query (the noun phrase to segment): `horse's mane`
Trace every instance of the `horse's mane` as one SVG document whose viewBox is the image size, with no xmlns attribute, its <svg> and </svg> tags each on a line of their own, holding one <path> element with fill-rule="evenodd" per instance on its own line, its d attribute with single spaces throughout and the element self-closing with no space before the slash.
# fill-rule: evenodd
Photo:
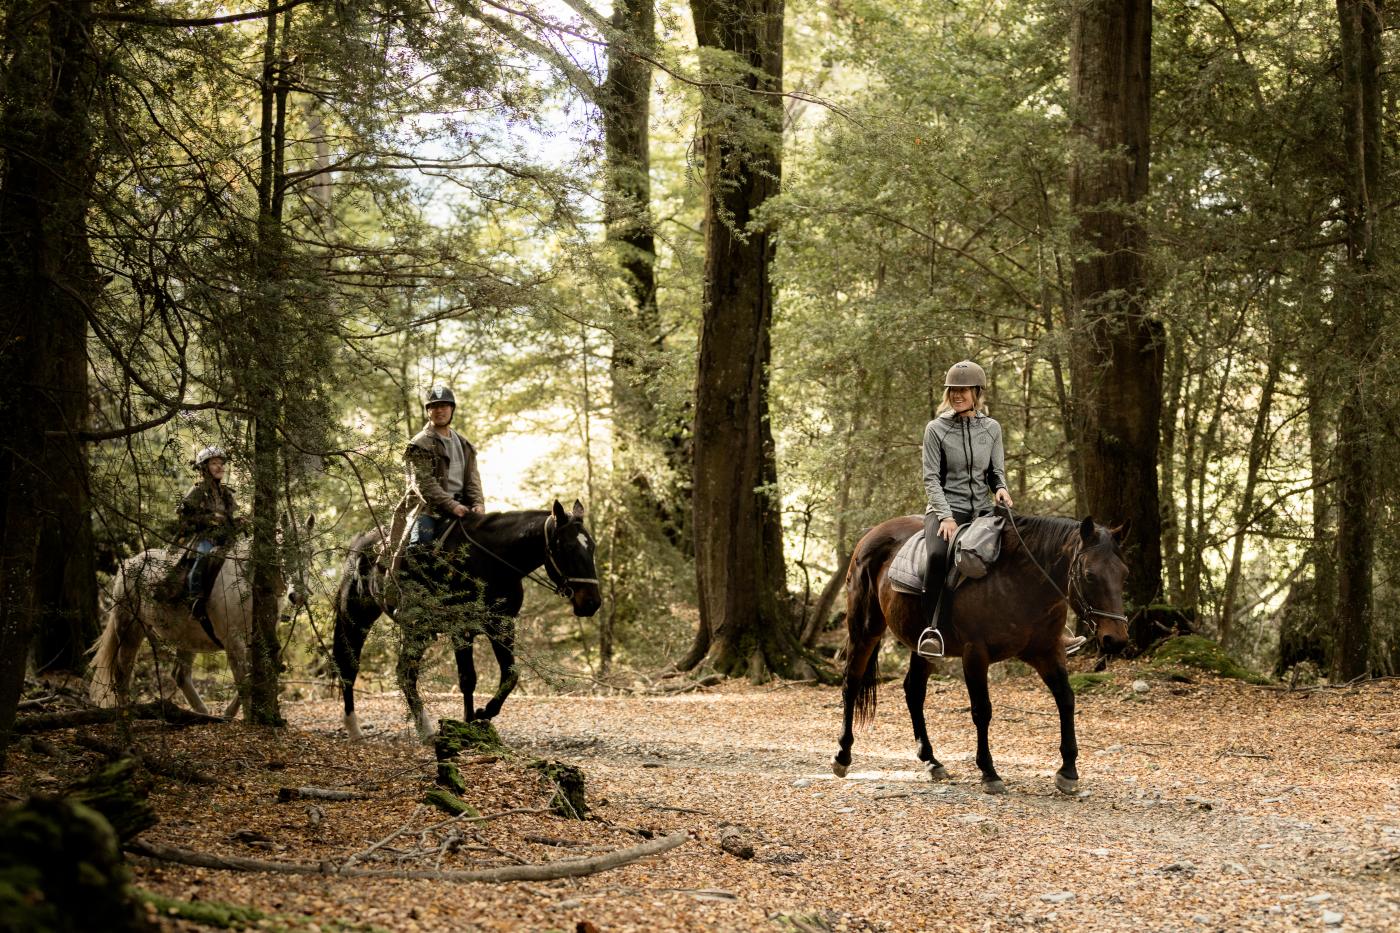
<svg viewBox="0 0 1400 933">
<path fill-rule="evenodd" d="M 1080 533 L 1081 521 L 1072 518 L 1016 514 L 1013 519 L 1015 527 L 1010 536 L 1014 540 L 1024 543 L 1024 547 L 1039 561 L 1049 561 L 1060 555 L 1065 545 Z"/>
</svg>

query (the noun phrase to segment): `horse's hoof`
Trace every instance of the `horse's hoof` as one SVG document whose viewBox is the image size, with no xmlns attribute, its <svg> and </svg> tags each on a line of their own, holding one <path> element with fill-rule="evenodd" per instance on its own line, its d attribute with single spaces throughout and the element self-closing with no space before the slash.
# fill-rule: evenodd
<svg viewBox="0 0 1400 933">
<path fill-rule="evenodd" d="M 981 785 L 981 789 L 985 793 L 993 795 L 999 795 L 1004 794 L 1008 791 L 1002 780 L 998 779 L 992 780 L 984 780 Z"/>
<path fill-rule="evenodd" d="M 1055 779 L 1055 784 L 1058 791 L 1067 795 L 1077 795 L 1079 788 L 1079 783 L 1077 779 L 1071 779 L 1056 772 Z"/>
<path fill-rule="evenodd" d="M 831 765 L 832 771 L 835 776 L 839 778 L 843 778 L 847 775 L 849 768 L 847 764 L 842 764 L 834 758 L 833 759 Z"/>
<path fill-rule="evenodd" d="M 361 741 L 363 738 L 356 715 L 352 713 L 344 716 L 343 722 L 346 733 L 351 741 Z"/>
<path fill-rule="evenodd" d="M 946 768 L 941 764 L 925 763 L 925 768 L 931 780 L 936 781 L 945 781 L 950 780 L 950 775 Z"/>
</svg>

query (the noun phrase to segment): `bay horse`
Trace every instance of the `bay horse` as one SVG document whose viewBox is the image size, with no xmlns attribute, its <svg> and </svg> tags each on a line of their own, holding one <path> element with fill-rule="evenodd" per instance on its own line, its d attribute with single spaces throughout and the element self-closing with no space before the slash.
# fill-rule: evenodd
<svg viewBox="0 0 1400 933">
<path fill-rule="evenodd" d="M 434 733 L 416 684 L 422 659 L 437 634 L 451 634 L 466 720 L 494 718 L 519 680 L 514 657 L 515 620 L 524 600 L 523 580 L 528 577 L 569 600 L 575 616 L 594 616 L 602 602 L 594 561 L 595 543 L 584 524 L 584 507 L 577 500 L 568 513 L 556 499 L 553 509 L 470 514 L 461 520 L 443 523 L 443 532 L 431 550 L 407 551 L 394 584 L 385 587 L 376 553 L 386 534 L 379 529 L 356 536 L 351 545 L 336 597 L 333 654 L 342 685 L 345 730 L 353 741 L 362 738 L 354 703 L 354 689 L 365 639 L 378 618 L 387 613 L 399 624 L 402 636 L 396 667 L 397 680 L 420 738 L 427 742 Z M 474 707 L 475 669 L 472 646 L 478 633 L 488 636 L 500 673 L 497 691 L 480 711 Z M 537 576 L 543 566 L 548 583 Z"/>
<path fill-rule="evenodd" d="M 252 631 L 252 596 L 247 571 L 249 540 L 241 537 L 224 559 L 213 584 L 207 606 L 208 630 L 192 615 L 182 585 L 176 600 L 158 598 L 167 578 L 184 551 L 149 549 L 123 560 L 111 582 L 111 603 L 102 632 L 94 646 L 88 697 L 98 706 L 109 707 L 127 702 L 137 654 L 143 641 L 147 641 L 158 656 L 173 651 L 176 660 L 169 675 L 196 713 L 207 714 L 207 709 L 191 680 L 194 654 L 225 651 L 235 683 L 240 689 L 222 715 L 230 719 L 237 713 L 250 670 Z M 303 605 L 304 594 L 279 582 L 276 587 L 283 591 L 278 612 L 287 604 Z M 167 699 L 167 679 L 159 677 L 161 699 Z"/>
<path fill-rule="evenodd" d="M 984 578 L 965 580 L 955 591 L 942 628 L 948 657 L 960 657 L 977 735 L 977 763 L 985 793 L 1006 792 L 994 765 L 987 738 L 992 711 L 988 688 L 988 665 L 1015 657 L 1033 667 L 1052 693 L 1059 713 L 1061 766 L 1054 777 L 1057 789 L 1069 795 L 1078 790 L 1074 702 L 1062 639 L 1067 609 L 1072 608 L 1096 635 L 1103 650 L 1114 653 L 1127 644 L 1127 621 L 1122 609 L 1123 585 L 1127 570 L 1120 547 L 1120 529 L 1108 530 L 1092 521 L 1015 515 L 1006 523 L 1000 557 Z M 856 547 L 847 572 L 847 641 L 843 683 L 843 728 L 831 767 L 837 777 L 844 777 L 850 765 L 854 723 L 868 722 L 875 712 L 878 648 L 887 627 L 912 653 L 903 689 L 917 744 L 916 755 L 933 780 L 948 779 L 947 769 L 935 758 L 926 727 L 924 704 L 931 665 L 913 650 L 925 625 L 918 596 L 897 591 L 886 576 L 890 563 L 903 544 L 923 527 L 922 517 L 906 516 L 883 521 L 865 534 Z"/>
</svg>

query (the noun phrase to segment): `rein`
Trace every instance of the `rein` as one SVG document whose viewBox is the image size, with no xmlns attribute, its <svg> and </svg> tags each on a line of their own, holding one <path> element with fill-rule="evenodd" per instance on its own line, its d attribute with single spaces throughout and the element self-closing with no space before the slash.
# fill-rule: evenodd
<svg viewBox="0 0 1400 933">
<path fill-rule="evenodd" d="M 1094 617 L 1113 619 L 1127 624 L 1128 620 L 1127 615 L 1110 612 L 1093 607 L 1084 595 L 1081 581 L 1084 573 L 1082 564 L 1083 552 L 1083 540 L 1078 543 L 1070 560 L 1069 573 L 1069 592 L 1065 592 L 1035 557 L 1022 536 L 1011 509 L 1005 506 L 1010 522 L 1027 557 L 1057 593 L 1089 627 L 1092 634 L 1097 635 L 1097 624 Z M 1077 597 L 1078 606 L 1073 597 Z"/>
<path fill-rule="evenodd" d="M 569 584 L 591 583 L 597 585 L 599 581 L 595 578 L 567 577 L 559 567 L 551 549 L 549 528 L 552 520 L 557 528 L 557 521 L 551 513 L 545 517 L 543 526 L 544 550 L 547 563 L 561 582 L 556 584 L 552 578 L 539 576 L 535 571 L 523 571 L 472 537 L 458 518 L 455 523 L 468 542 L 510 569 L 523 579 L 527 579 L 565 599 L 571 598 L 574 589 Z"/>
</svg>

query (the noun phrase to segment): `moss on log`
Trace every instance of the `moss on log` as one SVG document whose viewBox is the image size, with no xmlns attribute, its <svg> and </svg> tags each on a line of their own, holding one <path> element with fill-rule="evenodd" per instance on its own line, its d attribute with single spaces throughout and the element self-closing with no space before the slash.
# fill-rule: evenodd
<svg viewBox="0 0 1400 933">
<path fill-rule="evenodd" d="M 540 759 L 531 763 L 529 767 L 539 772 L 543 781 L 554 788 L 555 792 L 548 806 L 557 814 L 568 819 L 585 819 L 589 812 L 585 797 L 586 778 L 583 771 L 577 767 L 560 762 Z"/>
<path fill-rule="evenodd" d="M 446 761 L 465 751 L 488 753 L 501 753 L 506 750 L 495 728 L 490 722 L 482 721 L 465 722 L 451 719 L 440 719 L 438 734 L 434 740 L 434 750 L 438 761 Z"/>
</svg>

